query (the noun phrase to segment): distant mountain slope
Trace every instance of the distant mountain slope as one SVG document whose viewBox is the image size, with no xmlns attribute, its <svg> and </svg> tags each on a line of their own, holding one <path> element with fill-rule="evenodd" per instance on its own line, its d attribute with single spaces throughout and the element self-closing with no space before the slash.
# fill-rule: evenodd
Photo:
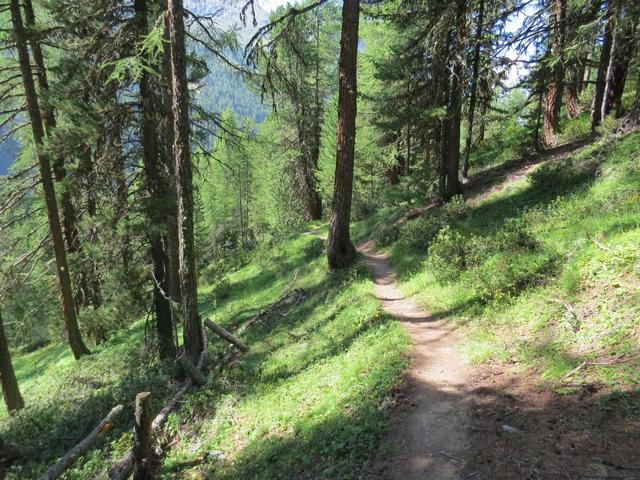
<svg viewBox="0 0 640 480">
<path fill-rule="evenodd" d="M 4 175 L 7 173 L 10 166 L 12 164 L 18 153 L 20 148 L 18 142 L 10 138 L 7 141 L 0 145 L 0 175 Z"/>
</svg>

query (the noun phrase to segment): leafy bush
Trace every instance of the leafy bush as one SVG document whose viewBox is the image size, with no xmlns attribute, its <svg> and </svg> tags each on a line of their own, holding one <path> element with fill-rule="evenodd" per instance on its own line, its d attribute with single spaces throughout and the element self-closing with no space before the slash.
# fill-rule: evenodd
<svg viewBox="0 0 640 480">
<path fill-rule="evenodd" d="M 399 230 L 399 237 L 404 244 L 413 249 L 420 250 L 427 249 L 443 226 L 445 225 L 445 221 L 442 216 L 436 215 L 429 215 L 410 221 L 402 225 Z"/>
<path fill-rule="evenodd" d="M 319 238 L 315 237 L 311 241 L 306 244 L 303 249 L 304 255 L 307 259 L 311 260 L 319 257 L 323 255 L 325 251 L 325 242 Z"/>
<path fill-rule="evenodd" d="M 507 219 L 502 230 L 498 232 L 494 240 L 495 246 L 495 250 L 507 250 L 514 251 L 523 249 L 528 250 L 532 250 L 536 248 L 538 243 L 532 235 L 529 229 L 526 215 L 512 218 Z"/>
<path fill-rule="evenodd" d="M 437 280 L 445 283 L 455 281 L 466 268 L 466 260 L 467 252 L 466 239 L 458 232 L 452 229 L 447 225 L 439 231 L 429 248 L 427 262 L 427 266 Z"/>
<path fill-rule="evenodd" d="M 395 223 L 384 223 L 378 226 L 374 232 L 372 237 L 377 246 L 386 246 L 390 245 L 394 243 L 399 239 L 400 233 L 400 229 L 398 225 L 394 222 Z"/>
<path fill-rule="evenodd" d="M 480 298 L 486 301 L 499 300 L 516 295 L 528 287 L 542 282 L 555 268 L 556 263 L 553 255 L 544 255 L 519 252 L 501 252 L 492 256 L 479 266 L 469 272 L 471 282 Z"/>
<path fill-rule="evenodd" d="M 441 214 L 450 219 L 455 220 L 459 220 L 467 217 L 469 212 L 469 207 L 462 195 L 456 195 L 443 205 L 440 210 Z"/>
</svg>

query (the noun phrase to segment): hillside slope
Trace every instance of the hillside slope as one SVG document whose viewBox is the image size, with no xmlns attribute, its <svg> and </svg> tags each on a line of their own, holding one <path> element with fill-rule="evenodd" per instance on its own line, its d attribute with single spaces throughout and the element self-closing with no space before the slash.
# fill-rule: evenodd
<svg viewBox="0 0 640 480">
<path fill-rule="evenodd" d="M 468 449 L 454 469 L 472 479 L 522 478 L 530 471 L 539 471 L 537 478 L 556 478 L 556 471 L 609 473 L 628 464 L 640 447 L 639 409 L 640 257 L 640 155 L 638 134 L 620 138 L 607 138 L 532 162 L 483 176 L 484 185 L 466 201 L 460 199 L 401 225 L 390 223 L 388 210 L 354 226 L 359 239 L 372 231 L 390 255 L 401 290 L 423 306 L 433 318 L 455 329 L 465 340 L 460 349 L 474 367 L 467 391 L 458 399 L 472 414 Z M 405 397 L 402 373 L 408 364 L 409 336 L 380 306 L 373 293 L 371 277 L 362 263 L 348 272 L 328 274 L 322 241 L 314 235 L 302 234 L 256 253 L 252 261 L 235 272 L 211 274 L 210 285 L 201 289 L 201 313 L 233 330 L 277 301 L 284 293 L 302 289 L 296 299 L 264 314 L 242 336 L 251 349 L 221 373 L 214 369 L 206 386 L 192 391 L 176 414 L 172 415 L 160 440 L 165 451 L 160 478 L 362 478 L 393 449 L 386 434 Z M 70 480 L 102 476 L 131 445 L 131 401 L 138 391 L 151 390 L 156 411 L 175 390 L 171 366 L 159 364 L 145 342 L 145 322 L 140 320 L 99 347 L 95 354 L 75 363 L 65 345 L 55 344 L 16 358 L 15 367 L 28 408 L 11 418 L 3 411 L 0 421 L 1 439 L 29 454 L 8 466 L 7 479 L 32 479 L 87 433 L 114 404 L 123 403 L 129 407 L 110 433 L 65 476 Z M 210 367 L 217 365 L 226 345 L 211 337 Z M 505 426 L 519 433 L 506 434 Z"/>
<path fill-rule="evenodd" d="M 466 339 L 461 347 L 474 367 L 468 394 L 463 400 L 474 412 L 470 433 L 471 448 L 459 469 L 473 479 L 552 478 L 602 478 L 634 463 L 640 444 L 640 305 L 640 134 L 623 137 L 607 137 L 588 144 L 563 149 L 522 164 L 499 168 L 473 179 L 483 186 L 470 189 L 467 201 L 460 199 L 405 224 L 381 225 L 374 229 L 380 244 L 387 246 L 404 294 L 415 297 L 433 319 L 453 325 Z"/>
</svg>

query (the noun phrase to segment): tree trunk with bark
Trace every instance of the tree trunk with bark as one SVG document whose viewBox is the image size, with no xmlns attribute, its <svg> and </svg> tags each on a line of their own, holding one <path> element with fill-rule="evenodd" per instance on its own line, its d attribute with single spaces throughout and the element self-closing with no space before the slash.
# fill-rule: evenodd
<svg viewBox="0 0 640 480">
<path fill-rule="evenodd" d="M 564 52 L 565 36 L 566 10 L 566 0 L 554 0 L 553 12 L 550 18 L 552 37 L 553 35 L 551 53 L 552 58 L 555 62 L 552 69 L 547 88 L 543 132 L 543 143 L 546 148 L 551 147 L 555 145 L 555 135 L 559 130 L 559 114 L 561 109 L 565 70 L 562 57 Z"/>
<path fill-rule="evenodd" d="M 31 129 L 37 153 L 45 204 L 56 263 L 56 268 L 59 282 L 65 325 L 71 349 L 76 359 L 91 352 L 83 342 L 78 325 L 71 285 L 69 271 L 52 175 L 50 160 L 43 147 L 44 128 L 33 77 L 19 0 L 11 0 L 10 7 L 14 33 L 29 116 L 31 121 Z"/>
<path fill-rule="evenodd" d="M 634 48 L 635 25 L 623 24 L 619 9 L 616 13 L 618 17 L 611 48 L 611 52 L 607 72 L 601 110 L 602 119 L 614 109 L 617 117 L 622 115 L 622 97 L 627 77 L 628 70 Z"/>
<path fill-rule="evenodd" d="M 24 401 L 21 395 L 11 359 L 8 343 L 5 332 L 1 311 L 0 312 L 0 378 L 5 404 L 9 413 L 24 407 Z"/>
<path fill-rule="evenodd" d="M 605 92 L 607 72 L 610 61 L 611 52 L 613 40 L 613 33 L 615 21 L 615 17 L 613 14 L 612 4 L 608 4 L 605 18 L 605 28 L 603 41 L 595 85 L 594 99 L 592 104 L 591 121 L 592 130 L 601 123 L 602 117 L 602 106 Z"/>
<path fill-rule="evenodd" d="M 141 132 L 143 148 L 143 163 L 149 197 L 146 210 L 150 225 L 148 236 L 152 263 L 153 287 L 153 301 L 155 314 L 156 332 L 158 337 L 160 358 L 174 358 L 176 353 L 169 284 L 169 259 L 167 253 L 167 214 L 164 210 L 172 189 L 166 169 L 162 161 L 160 124 L 161 100 L 157 94 L 159 87 L 145 70 L 140 77 L 141 119 Z M 149 30 L 147 0 L 134 0 L 139 39 L 147 35 Z"/>
<path fill-rule="evenodd" d="M 54 157 L 52 163 L 55 182 L 63 186 L 60 196 L 60 208 L 63 236 L 69 253 L 80 256 L 82 251 L 77 224 L 77 215 L 69 186 L 64 183 L 68 182 L 64 158 L 58 155 Z M 35 68 L 37 87 L 41 97 L 47 94 L 49 87 L 47 71 L 39 38 L 37 36 L 37 29 L 35 13 L 31 0 L 25 0 L 23 4 L 24 8 L 25 24 L 29 32 L 29 44 L 31 48 L 31 54 Z M 51 104 L 45 104 L 40 107 L 46 136 L 50 137 L 57 126 L 55 110 Z M 86 272 L 79 272 L 75 296 L 76 312 L 80 311 L 85 293 L 89 288 Z"/>
<path fill-rule="evenodd" d="M 166 14 L 169 26 L 170 52 L 170 80 L 172 105 L 171 114 L 173 129 L 173 160 L 175 165 L 178 218 L 178 237 L 179 271 L 181 294 L 181 311 L 184 324 L 183 329 L 185 354 L 193 363 L 197 362 L 203 347 L 202 327 L 198 313 L 197 278 L 194 237 L 194 215 L 193 178 L 190 150 L 189 106 L 184 21 L 184 10 L 182 0 L 167 0 L 167 10 Z"/>
<path fill-rule="evenodd" d="M 342 25 L 339 67 L 339 87 L 338 110 L 336 164 L 332 208 L 327 247 L 327 252 L 329 267 L 335 269 L 346 268 L 354 261 L 356 252 L 350 237 L 349 228 L 351 208 L 353 183 L 356 129 L 355 127 L 357 110 L 357 60 L 359 16 L 359 0 L 344 0 L 342 12 Z"/>
<path fill-rule="evenodd" d="M 580 110 L 578 102 L 578 73 L 574 68 L 568 72 L 568 79 L 566 93 L 566 104 L 567 114 L 570 119 L 574 119 L 580 114 Z"/>
<path fill-rule="evenodd" d="M 446 175 L 444 189 L 441 193 L 443 200 L 447 201 L 461 192 L 461 185 L 459 177 L 460 163 L 460 132 L 462 117 L 462 78 L 464 70 L 463 65 L 460 59 L 463 52 L 463 44 L 465 25 L 465 8 L 464 1 L 458 0 L 456 21 L 457 31 L 453 32 L 452 49 L 449 53 L 453 66 L 449 81 L 449 92 L 447 106 L 446 118 L 443 124 L 443 141 L 441 153 L 443 157 L 442 165 Z"/>
<path fill-rule="evenodd" d="M 468 126 L 466 134 L 465 143 L 463 167 L 463 178 L 467 179 L 469 168 L 469 160 L 472 143 L 474 122 L 475 113 L 477 98 L 478 83 L 480 68 L 481 50 L 483 30 L 485 0 L 480 0 L 478 8 L 478 14 L 474 42 L 475 41 L 472 68 L 472 74 L 470 90 L 470 95 L 468 117 Z"/>
<path fill-rule="evenodd" d="M 162 134 L 161 143 L 161 150 L 162 162 L 171 179 L 176 179 L 175 166 L 173 160 L 173 139 L 174 135 L 172 117 L 172 92 L 170 79 L 171 75 L 171 47 L 169 32 L 169 20 L 166 14 L 164 20 L 164 37 L 162 86 L 163 98 L 162 96 L 163 114 L 160 120 Z M 179 253 L 177 195 L 175 182 L 172 181 L 165 205 L 167 233 L 167 241 L 166 248 L 168 260 L 168 270 L 169 294 L 171 301 L 177 305 L 181 304 L 181 292 L 179 270 Z M 164 11 L 167 12 L 167 0 L 162 0 Z M 179 322 L 179 318 L 173 318 L 174 323 Z"/>
</svg>

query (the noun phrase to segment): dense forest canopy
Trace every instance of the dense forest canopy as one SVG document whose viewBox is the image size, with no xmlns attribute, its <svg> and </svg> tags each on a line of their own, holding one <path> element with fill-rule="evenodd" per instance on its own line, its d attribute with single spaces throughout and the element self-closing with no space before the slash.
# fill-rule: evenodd
<svg viewBox="0 0 640 480">
<path fill-rule="evenodd" d="M 481 263 L 479 258 L 508 250 L 531 256 L 535 247 L 518 228 L 491 246 L 452 230 L 445 219 L 464 217 L 466 196 L 478 185 L 470 178 L 490 174 L 499 166 L 553 152 L 572 142 L 635 132 L 640 126 L 640 3 L 634 0 L 308 0 L 296 2 L 145 0 L 10 0 L 0 5 L 0 356 L 0 375 L 8 411 L 30 407 L 13 372 L 12 359 L 52 345 L 67 344 L 76 361 L 91 356 L 141 324 L 150 370 L 166 381 L 175 376 L 199 382 L 208 340 L 201 306 L 223 304 L 231 275 L 291 241 L 292 236 L 328 223 L 327 240 L 320 248 L 333 275 L 358 267 L 353 222 L 376 223 L 371 235 L 382 247 L 411 240 L 433 259 L 426 264 L 445 285 Z M 410 222 L 443 205 L 443 215 Z M 570 182 L 559 173 L 547 182 Z M 509 292 L 522 285 L 513 279 Z M 482 300 L 496 301 L 491 291 Z"/>
</svg>

